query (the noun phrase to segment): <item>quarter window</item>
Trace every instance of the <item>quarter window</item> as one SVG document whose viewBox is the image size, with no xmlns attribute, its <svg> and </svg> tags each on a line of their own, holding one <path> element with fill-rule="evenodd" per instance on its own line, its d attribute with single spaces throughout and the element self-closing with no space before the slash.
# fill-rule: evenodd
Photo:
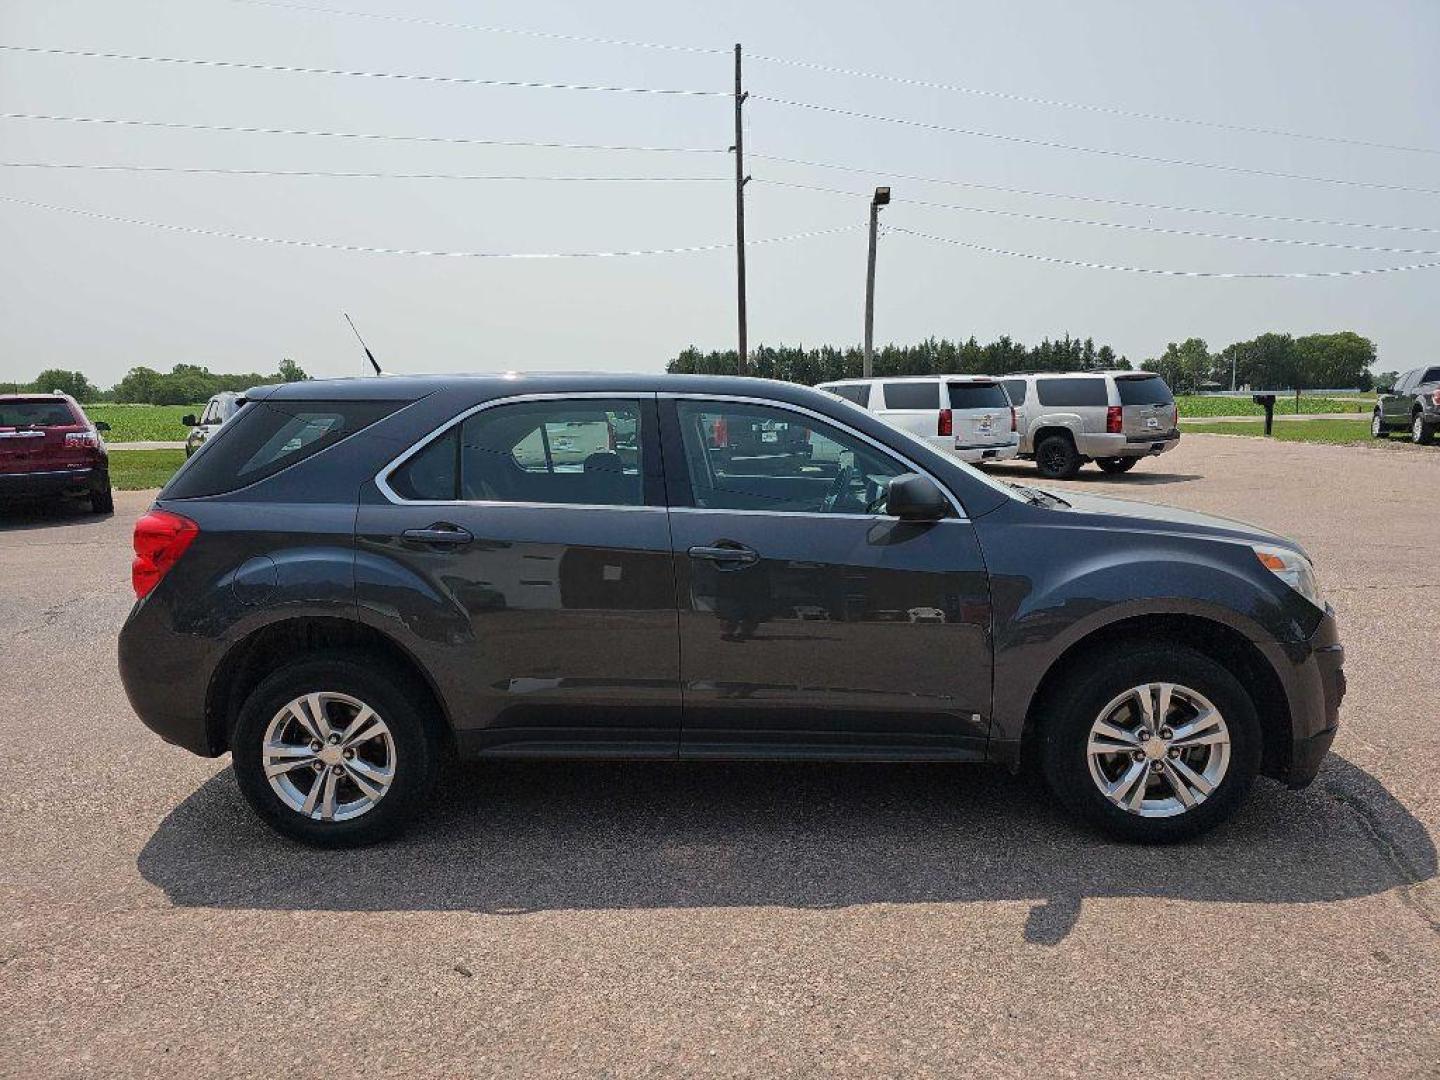
<svg viewBox="0 0 1440 1080">
<path fill-rule="evenodd" d="M 1025 403 L 1027 395 L 1027 381 L 1023 379 L 1011 379 L 1003 380 L 1003 384 L 1009 396 L 1011 402 L 1016 405 L 1021 405 Z"/>
<path fill-rule="evenodd" d="M 1041 405 L 1069 407 L 1104 406 L 1108 404 L 1107 384 L 1105 378 L 1042 378 L 1036 380 L 1038 400 Z"/>
<path fill-rule="evenodd" d="M 863 407 L 867 406 L 870 394 L 870 384 L 852 384 L 831 387 L 827 388 L 830 393 Z"/>
<path fill-rule="evenodd" d="M 932 410 L 940 408 L 939 385 L 936 381 L 920 382 L 888 382 L 883 384 L 886 409 L 917 410 Z"/>
<path fill-rule="evenodd" d="M 707 509 L 754 510 L 795 513 L 884 514 L 888 480 L 911 469 L 862 440 L 821 421 L 786 410 L 757 405 L 681 401 L 677 408 L 694 506 Z"/>
</svg>

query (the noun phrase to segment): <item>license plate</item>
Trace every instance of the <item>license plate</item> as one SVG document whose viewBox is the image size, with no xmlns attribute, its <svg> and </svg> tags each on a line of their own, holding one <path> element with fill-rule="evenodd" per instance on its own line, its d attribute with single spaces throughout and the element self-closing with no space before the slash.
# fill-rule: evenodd
<svg viewBox="0 0 1440 1080">
<path fill-rule="evenodd" d="M 778 433 L 776 432 L 766 431 L 761 433 L 761 441 L 767 443 L 773 443 L 778 442 Z"/>
<path fill-rule="evenodd" d="M 994 421 L 992 417 L 984 417 L 977 423 L 977 430 L 979 434 L 988 435 L 992 433 Z"/>
<path fill-rule="evenodd" d="M 1158 417 L 1147 417 L 1145 423 L 1147 428 L 1152 429 L 1158 429 L 1159 425 Z"/>
</svg>

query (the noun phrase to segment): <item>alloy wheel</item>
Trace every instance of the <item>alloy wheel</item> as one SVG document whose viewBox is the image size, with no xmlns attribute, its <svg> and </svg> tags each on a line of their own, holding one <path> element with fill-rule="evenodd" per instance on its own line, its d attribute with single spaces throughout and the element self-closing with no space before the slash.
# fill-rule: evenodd
<svg viewBox="0 0 1440 1080">
<path fill-rule="evenodd" d="M 373 709 L 358 698 L 338 692 L 313 692 L 293 699 L 276 713 L 264 732 L 261 757 L 264 773 L 273 791 L 289 809 L 314 820 L 337 821 L 351 820 L 373 809 L 388 792 L 395 778 L 396 748 L 390 729 Z"/>
<path fill-rule="evenodd" d="M 1188 812 L 1214 794 L 1226 776 L 1231 756 L 1231 735 L 1221 712 L 1199 692 L 1176 683 L 1154 682 L 1133 687 L 1112 699 L 1099 713 L 1091 727 L 1087 743 L 1087 756 L 1091 778 L 1109 803 L 1131 814 L 1153 818 L 1172 817 Z"/>
</svg>

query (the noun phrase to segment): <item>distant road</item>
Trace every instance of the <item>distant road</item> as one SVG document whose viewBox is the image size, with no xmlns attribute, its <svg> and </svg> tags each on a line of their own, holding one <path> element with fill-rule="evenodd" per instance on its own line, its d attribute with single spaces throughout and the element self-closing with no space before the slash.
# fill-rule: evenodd
<svg viewBox="0 0 1440 1080">
<path fill-rule="evenodd" d="M 1298 421 L 1323 420 L 1369 420 L 1368 414 L 1353 412 L 1348 413 L 1312 414 L 1275 414 L 1275 420 Z M 1244 415 L 1242 416 L 1180 417 L 1180 424 L 1257 423 L 1264 423 L 1264 415 Z"/>
<path fill-rule="evenodd" d="M 107 442 L 106 447 L 111 450 L 147 450 L 184 449 L 185 441 L 146 441 L 124 442 Z"/>
</svg>

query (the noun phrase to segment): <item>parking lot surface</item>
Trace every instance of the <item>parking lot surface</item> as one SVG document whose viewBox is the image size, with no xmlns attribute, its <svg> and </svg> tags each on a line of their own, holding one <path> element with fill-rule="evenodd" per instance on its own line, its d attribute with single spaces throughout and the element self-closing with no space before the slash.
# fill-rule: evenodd
<svg viewBox="0 0 1440 1080">
<path fill-rule="evenodd" d="M 1177 450 L 1117 478 L 1089 469 L 1065 487 L 1173 504 L 1257 522 L 1298 538 L 1315 557 L 1349 652 L 1344 727 L 1317 782 L 1299 793 L 1262 780 L 1234 821 L 1197 843 L 1161 849 L 1118 845 L 1072 824 L 1029 782 L 983 767 L 490 764 L 451 768 L 424 823 L 398 843 L 357 852 L 313 852 L 275 838 L 243 806 L 228 767 L 161 744 L 130 712 L 117 677 L 114 637 L 129 607 L 129 528 L 150 494 L 120 493 L 114 517 L 38 508 L 0 517 L 0 1076 L 614 1075 L 1435 1076 L 1440 1058 L 1440 892 L 1435 879 L 1440 817 L 1440 537 L 1435 507 L 1440 455 L 1187 435 Z M 995 474 L 1035 484 L 1034 468 L 1015 464 Z"/>
</svg>

